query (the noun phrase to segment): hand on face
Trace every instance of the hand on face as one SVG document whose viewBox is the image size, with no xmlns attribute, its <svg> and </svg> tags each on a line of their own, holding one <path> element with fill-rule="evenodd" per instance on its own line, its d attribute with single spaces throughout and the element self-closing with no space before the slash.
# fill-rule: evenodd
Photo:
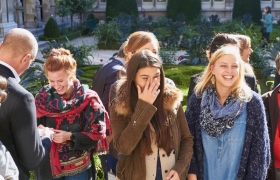
<svg viewBox="0 0 280 180">
<path fill-rule="evenodd" d="M 143 92 L 140 86 L 138 84 L 137 86 L 138 94 L 138 98 L 151 104 L 153 104 L 157 97 L 160 91 L 158 88 L 160 84 L 157 79 L 156 77 L 151 84 L 150 79 L 149 77 L 148 80 L 147 80 L 143 89 Z"/>
</svg>

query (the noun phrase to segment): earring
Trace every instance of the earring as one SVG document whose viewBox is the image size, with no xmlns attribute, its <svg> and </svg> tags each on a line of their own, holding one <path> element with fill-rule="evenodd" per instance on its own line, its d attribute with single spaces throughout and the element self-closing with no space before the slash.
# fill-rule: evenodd
<svg viewBox="0 0 280 180">
<path fill-rule="evenodd" d="M 211 82 L 214 86 L 215 84 L 215 76 L 213 74 L 211 78 Z"/>
</svg>

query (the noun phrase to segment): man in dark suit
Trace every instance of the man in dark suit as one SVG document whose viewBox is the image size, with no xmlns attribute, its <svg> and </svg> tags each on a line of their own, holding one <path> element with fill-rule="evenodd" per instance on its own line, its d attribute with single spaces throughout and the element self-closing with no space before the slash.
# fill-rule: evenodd
<svg viewBox="0 0 280 180">
<path fill-rule="evenodd" d="M 0 113 L 0 140 L 4 144 L 11 154 L 19 170 L 19 180 L 29 180 L 29 171 L 34 169 L 39 166 L 40 162 L 44 159 L 44 157 L 49 155 L 51 141 L 50 138 L 40 138 L 37 128 L 36 111 L 33 95 L 26 90 L 22 86 L 18 84 L 20 80 L 19 76 L 27 69 L 35 58 L 38 50 L 38 45 L 34 36 L 27 30 L 19 28 L 16 28 L 9 31 L 5 36 L 3 42 L 0 43 L 0 75 L 7 78 L 8 86 L 7 90 L 8 94 L 7 99 L 1 106 Z"/>
</svg>

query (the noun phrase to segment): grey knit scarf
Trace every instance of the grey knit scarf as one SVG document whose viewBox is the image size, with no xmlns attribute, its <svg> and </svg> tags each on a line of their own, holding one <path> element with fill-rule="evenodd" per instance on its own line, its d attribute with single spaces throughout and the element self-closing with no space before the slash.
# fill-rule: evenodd
<svg viewBox="0 0 280 180">
<path fill-rule="evenodd" d="M 227 130 L 233 127 L 236 116 L 240 114 L 245 108 L 244 103 L 241 102 L 238 98 L 231 95 L 228 96 L 224 104 L 225 105 L 221 105 L 218 99 L 216 89 L 211 85 L 206 88 L 202 95 L 201 108 L 200 120 L 200 124 L 204 131 L 209 135 L 213 137 L 217 137 L 218 136 Z"/>
</svg>

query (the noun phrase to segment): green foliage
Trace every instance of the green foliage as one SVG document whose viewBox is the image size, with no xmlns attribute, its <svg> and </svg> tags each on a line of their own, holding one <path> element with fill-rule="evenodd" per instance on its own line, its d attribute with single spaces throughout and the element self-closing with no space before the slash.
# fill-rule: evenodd
<svg viewBox="0 0 280 180">
<path fill-rule="evenodd" d="M 86 11 L 91 9 L 96 0 L 60 0 L 58 1 L 57 14 L 61 17 L 63 17 L 67 15 L 70 15 L 71 19 L 71 26 L 73 26 L 73 18 L 74 14 L 78 13 L 82 13 Z"/>
<path fill-rule="evenodd" d="M 117 0 L 119 1 L 113 0 L 107 0 L 106 5 L 106 21 L 108 22 L 116 17 L 121 14 L 126 14 L 133 15 L 137 17 L 138 17 L 138 13 L 137 2 L 134 0 Z"/>
<path fill-rule="evenodd" d="M 121 42 L 124 42 L 126 39 L 131 33 L 132 32 L 136 31 L 136 28 L 138 24 L 138 18 L 136 16 L 132 15 L 124 14 L 120 14 L 114 19 L 113 19 L 118 25 L 119 30 L 122 32 L 122 38 Z M 143 21 L 145 20 L 144 18 Z"/>
<path fill-rule="evenodd" d="M 276 43 L 272 43 L 268 45 L 268 47 L 263 51 L 265 52 L 263 58 L 264 61 L 268 64 L 261 72 L 263 77 L 270 77 L 274 76 L 277 70 L 276 69 L 276 65 L 274 64 L 275 63 L 271 64 L 267 62 L 275 62 L 275 60 L 280 51 L 280 37 L 275 40 L 277 41 Z"/>
<path fill-rule="evenodd" d="M 216 25 L 220 24 L 220 19 L 218 15 L 217 14 L 209 16 L 209 19 L 212 25 Z"/>
<path fill-rule="evenodd" d="M 57 23 L 53 17 L 50 17 L 48 20 L 44 29 L 44 36 L 48 38 L 56 38 L 60 37 L 60 31 Z"/>
<path fill-rule="evenodd" d="M 174 44 L 169 45 L 165 44 L 167 45 L 162 45 L 159 52 L 160 58 L 161 56 L 162 63 L 167 65 L 170 64 L 175 64 L 175 62 L 177 59 L 176 54 L 178 50 L 178 45 L 172 45 Z"/>
<path fill-rule="evenodd" d="M 98 47 L 102 44 L 106 45 L 110 45 L 110 44 L 119 42 L 120 41 L 122 37 L 122 33 L 119 29 L 119 25 L 118 23 L 114 21 L 110 21 L 110 22 L 104 24 L 100 24 L 95 28 L 94 33 L 95 38 L 97 38 L 98 42 Z"/>
<path fill-rule="evenodd" d="M 185 20 L 188 22 L 193 21 L 201 12 L 201 1 L 199 0 L 171 0 L 173 1 L 168 1 L 167 5 L 166 14 L 167 17 L 172 19 L 175 20 L 178 14 L 183 13 L 185 16 Z"/>
<path fill-rule="evenodd" d="M 234 33 L 232 34 L 237 33 L 241 33 L 245 31 L 246 31 L 247 27 L 244 25 L 240 19 L 235 19 L 231 21 L 227 21 L 222 23 L 221 24 L 217 30 L 217 34 L 219 32 Z"/>
<path fill-rule="evenodd" d="M 35 96 L 38 92 L 40 88 L 47 84 L 47 80 L 43 73 L 42 69 L 44 62 L 44 61 L 36 59 L 32 62 L 31 66 L 20 76 L 20 78 L 21 80 L 19 84 L 21 85 L 31 93 Z"/>
<path fill-rule="evenodd" d="M 84 44 L 80 46 L 76 46 L 69 41 L 67 43 L 63 43 L 57 42 L 54 40 L 50 42 L 49 41 L 47 46 L 41 51 L 44 59 L 45 58 L 46 59 L 53 48 L 64 48 L 70 51 L 77 63 L 77 69 L 79 69 L 85 65 L 91 64 L 92 63 L 88 60 L 88 56 L 92 55 L 90 53 L 94 48 L 94 46 L 89 46 Z"/>
<path fill-rule="evenodd" d="M 246 14 L 250 14 L 252 17 L 253 22 L 258 23 L 260 23 L 261 15 L 261 9 L 260 0 L 236 0 L 234 1 L 233 12 L 233 19 L 242 18 L 243 15 Z"/>
<path fill-rule="evenodd" d="M 68 42 L 66 41 L 71 40 L 82 36 L 88 33 L 88 29 L 83 29 L 82 31 L 80 27 L 79 30 L 67 31 L 62 31 L 62 35 L 60 37 L 56 38 L 50 38 L 43 36 L 39 36 L 39 40 L 44 41 L 49 41 L 54 40 L 60 42 Z"/>
<path fill-rule="evenodd" d="M 180 3 L 181 0 L 174 0 L 170 1 L 170 0 L 167 2 L 166 14 L 167 18 L 175 19 L 178 13 L 179 13 L 178 11 L 178 7 Z"/>
<path fill-rule="evenodd" d="M 193 21 L 200 13 L 201 15 L 201 1 L 199 0 L 180 0 L 183 1 L 182 5 L 179 10 L 179 12 L 183 12 L 184 13 L 186 17 L 186 21 L 188 22 Z"/>
<path fill-rule="evenodd" d="M 208 49 L 208 45 L 209 45 L 214 35 L 212 27 L 210 21 L 209 23 L 206 19 L 202 19 L 202 21 L 200 24 L 196 25 L 196 32 L 198 32 L 198 34 L 193 35 L 190 39 L 188 44 L 188 48 L 187 48 L 190 55 L 190 60 L 191 60 L 193 64 L 199 64 L 203 65 L 207 64 L 206 50 Z"/>
</svg>

